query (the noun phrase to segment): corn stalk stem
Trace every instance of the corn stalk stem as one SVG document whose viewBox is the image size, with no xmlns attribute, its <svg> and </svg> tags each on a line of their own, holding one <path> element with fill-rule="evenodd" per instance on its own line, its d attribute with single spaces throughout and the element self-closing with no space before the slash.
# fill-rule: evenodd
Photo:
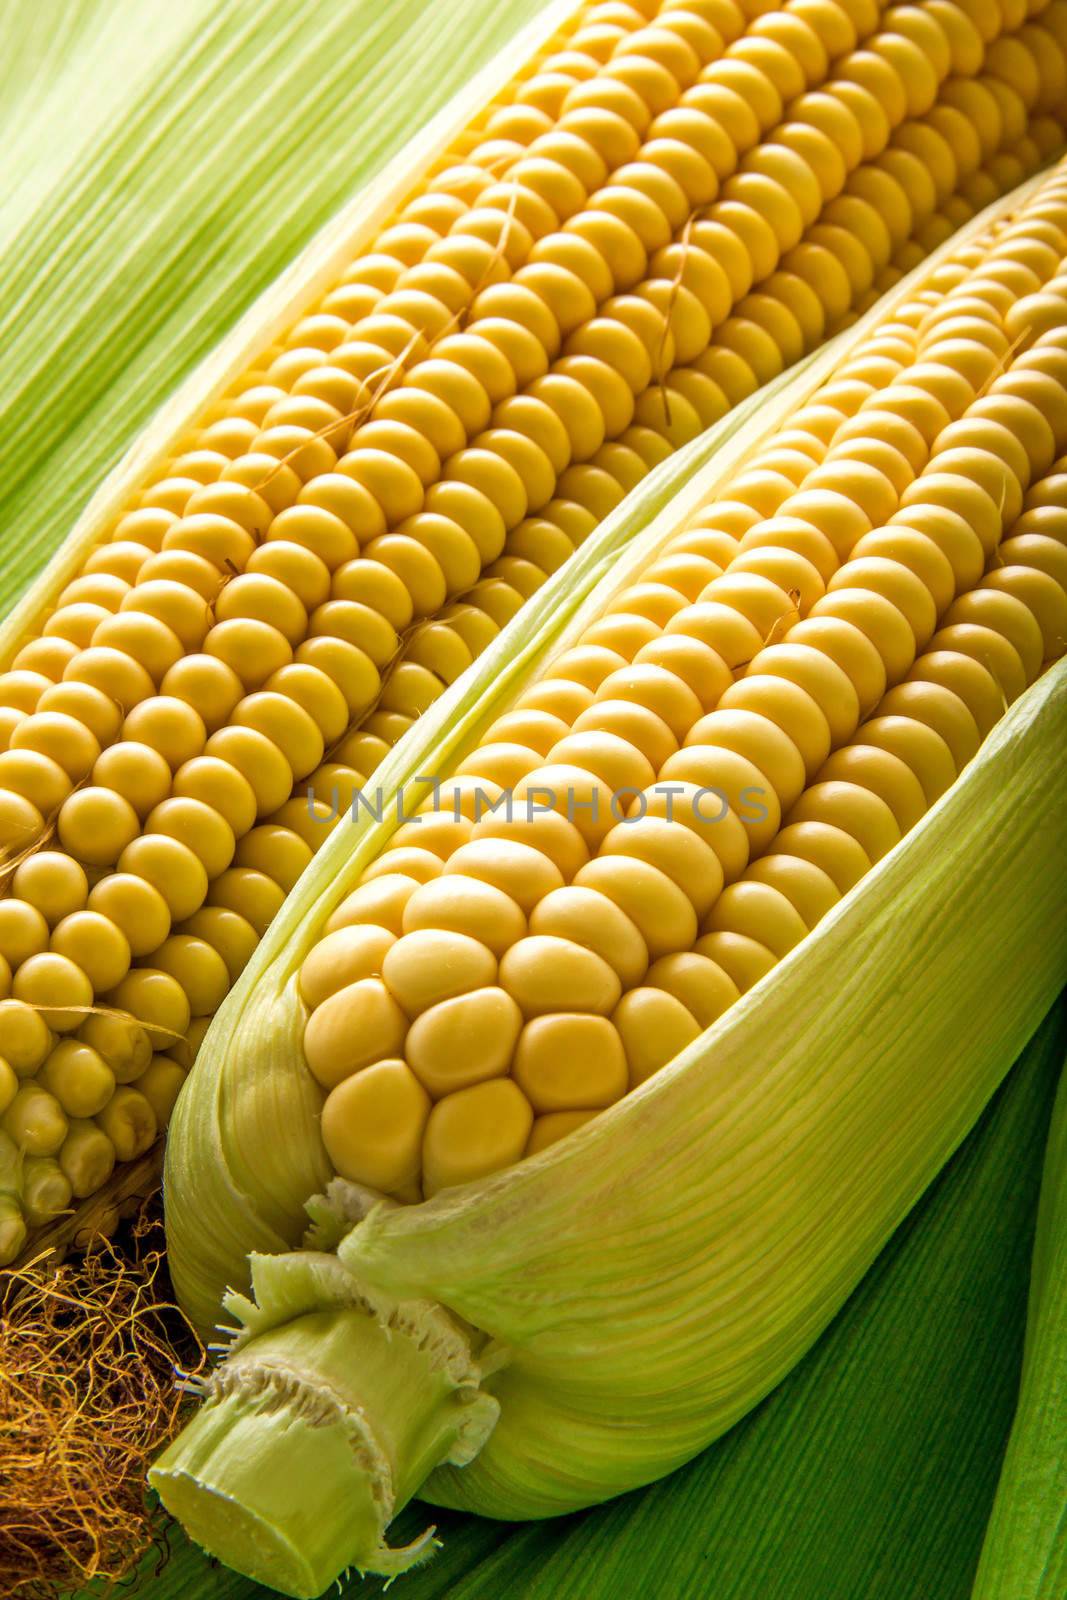
<svg viewBox="0 0 1067 1600">
<path fill-rule="evenodd" d="M 430 1302 L 397 1303 L 366 1296 L 335 1272 L 340 1302 L 290 1318 L 236 1343 L 234 1353 L 200 1386 L 207 1402 L 151 1470 L 150 1483 L 190 1535 L 228 1565 L 295 1597 L 315 1597 L 345 1568 L 393 1576 L 426 1559 L 436 1547 L 432 1527 L 403 1549 L 385 1545 L 385 1528 L 433 1469 L 445 1463 L 462 1464 L 480 1447 L 496 1420 L 498 1406 L 482 1389 L 467 1337 L 453 1318 Z"/>
</svg>

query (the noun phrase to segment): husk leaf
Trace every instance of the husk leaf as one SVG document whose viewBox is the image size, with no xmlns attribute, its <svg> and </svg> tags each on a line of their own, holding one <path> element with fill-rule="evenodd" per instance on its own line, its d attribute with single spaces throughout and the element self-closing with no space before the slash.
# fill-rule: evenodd
<svg viewBox="0 0 1067 1600">
<path fill-rule="evenodd" d="M 1062 1075 L 1047 1146 L 1032 1264 L 1026 1339 L 1018 1404 L 975 1585 L 973 1600 L 996 1600 L 1007 1594 L 1014 1600 L 1055 1600 L 1067 1591 L 1067 1071 Z"/>
<path fill-rule="evenodd" d="M 0 74 L 0 120 L 5 134 L 5 177 L 0 212 L 5 269 L 0 289 L 0 435 L 4 440 L 4 472 L 0 481 L 0 608 L 5 610 L 61 539 L 64 555 L 19 621 L 24 628 L 129 491 L 224 382 L 319 287 L 331 264 L 374 229 L 383 201 L 397 194 L 574 9 L 575 0 L 441 0 L 420 9 L 398 0 L 181 0 L 74 0 L 57 10 L 8 0 Z M 147 427 L 147 434 L 78 516 L 116 458 Z"/>
</svg>

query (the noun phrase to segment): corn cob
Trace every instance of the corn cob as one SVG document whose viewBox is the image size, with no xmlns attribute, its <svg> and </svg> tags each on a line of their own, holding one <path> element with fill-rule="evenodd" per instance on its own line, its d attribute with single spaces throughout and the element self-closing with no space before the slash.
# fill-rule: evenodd
<svg viewBox="0 0 1067 1600">
<path fill-rule="evenodd" d="M 207 1025 L 337 812 L 320 797 L 349 795 L 392 742 L 646 469 L 799 354 L 886 276 L 892 248 L 922 250 L 951 219 L 933 208 L 982 173 L 995 192 L 1060 143 L 1055 86 L 1067 11 L 1055 0 L 1035 28 L 1018 6 L 987 17 L 934 1 L 924 9 L 801 3 L 747 17 L 728 0 L 709 9 L 593 7 L 469 133 L 342 280 L 217 402 L 85 562 L 0 682 L 0 819 L 12 892 L 0 906 L 0 955 L 12 972 L 4 1016 L 24 1078 L 2 1115 L 17 1141 L 50 1160 L 88 1117 L 123 1163 L 152 1147 Z M 458 592 L 464 596 L 401 647 L 409 623 Z M 308 807 L 293 792 L 304 779 L 321 800 Z"/>
<path fill-rule="evenodd" d="M 672 1469 L 745 1412 L 807 1348 L 975 1116 L 1061 977 L 1067 943 L 1057 873 L 1063 822 L 1055 811 L 1023 815 L 1017 800 L 1060 769 L 1067 613 L 1061 505 L 1067 468 L 1067 299 L 1061 296 L 1067 189 L 1061 171 L 894 305 L 764 450 L 749 451 L 680 534 L 652 537 L 626 577 L 604 581 L 538 677 L 470 706 L 458 760 L 409 822 L 383 821 L 328 845 L 247 974 L 179 1103 L 168 1157 L 170 1256 L 180 1294 L 205 1323 L 248 1248 L 278 1252 L 298 1238 L 305 1200 L 315 1224 L 303 1250 L 251 1257 L 254 1298 L 226 1297 L 238 1327 L 231 1352 L 205 1386 L 208 1404 L 151 1475 L 165 1502 L 199 1540 L 241 1569 L 297 1594 L 313 1594 L 346 1563 L 391 1574 L 429 1553 L 431 1535 L 398 1552 L 383 1545 L 384 1525 L 411 1494 L 496 1516 L 544 1516 L 602 1499 Z M 306 1453 L 345 1512 L 293 1509 L 292 1484 Z M 205 1181 L 218 1219 L 209 1239 L 201 1223 Z M 533 815 L 495 802 L 544 794 Z M 712 816 L 687 803 L 697 792 L 716 798 Z"/>
</svg>

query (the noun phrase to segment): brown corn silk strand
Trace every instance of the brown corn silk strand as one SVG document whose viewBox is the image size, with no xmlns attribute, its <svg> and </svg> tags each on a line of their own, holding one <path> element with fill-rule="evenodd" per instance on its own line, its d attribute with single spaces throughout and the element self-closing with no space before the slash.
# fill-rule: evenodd
<svg viewBox="0 0 1067 1600">
<path fill-rule="evenodd" d="M 0 1478 L 0 1592 L 24 1600 L 50 1600 L 93 1582 L 116 1583 L 127 1577 L 154 1547 L 162 1564 L 168 1554 L 164 1518 L 146 1499 L 143 1486 L 147 1466 L 176 1426 L 187 1398 L 174 1387 L 174 1363 L 195 1374 L 204 1365 L 204 1353 L 191 1327 L 173 1302 L 165 1267 L 161 1208 L 157 1201 L 142 1207 L 114 1245 L 108 1243 L 73 1263 L 59 1265 L 55 1251 L 47 1250 L 23 1267 L 9 1269 L 0 1281 L 0 1450 L 5 1466 Z"/>
<path fill-rule="evenodd" d="M 710 207 L 703 207 L 698 211 L 692 212 L 686 220 L 680 237 L 681 253 L 679 263 L 669 288 L 660 338 L 658 342 L 654 383 L 659 388 L 667 427 L 672 425 L 669 391 L 667 383 L 668 370 L 666 364 L 667 343 L 671 327 L 671 322 L 683 280 L 691 246 L 692 231 L 695 223 L 705 217 Z"/>
</svg>

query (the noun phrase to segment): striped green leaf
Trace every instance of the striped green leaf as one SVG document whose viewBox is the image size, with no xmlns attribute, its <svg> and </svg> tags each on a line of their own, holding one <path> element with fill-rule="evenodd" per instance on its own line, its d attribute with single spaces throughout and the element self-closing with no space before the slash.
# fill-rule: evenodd
<svg viewBox="0 0 1067 1600">
<path fill-rule="evenodd" d="M 104 473 L 160 405 L 321 226 L 543 6 L 528 0 L 294 0 L 66 0 L 59 30 L 56 6 L 0 0 L 0 127 L 4 134 L 5 183 L 0 188 L 0 437 L 4 442 L 0 495 L 0 611 L 4 611 L 71 527 Z"/>
</svg>

